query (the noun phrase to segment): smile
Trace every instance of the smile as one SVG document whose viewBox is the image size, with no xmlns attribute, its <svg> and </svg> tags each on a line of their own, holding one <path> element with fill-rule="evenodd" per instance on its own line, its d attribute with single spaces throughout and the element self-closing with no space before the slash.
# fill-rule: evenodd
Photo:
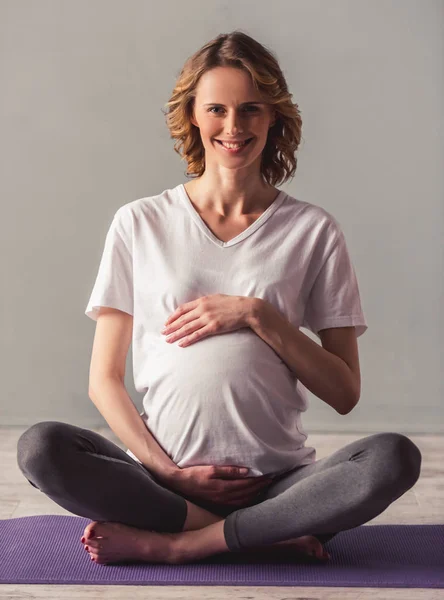
<svg viewBox="0 0 444 600">
<path fill-rule="evenodd" d="M 215 140 L 224 150 L 235 154 L 239 153 L 251 142 L 253 138 L 249 138 L 249 139 L 242 143 L 225 143 L 219 140 Z"/>
</svg>

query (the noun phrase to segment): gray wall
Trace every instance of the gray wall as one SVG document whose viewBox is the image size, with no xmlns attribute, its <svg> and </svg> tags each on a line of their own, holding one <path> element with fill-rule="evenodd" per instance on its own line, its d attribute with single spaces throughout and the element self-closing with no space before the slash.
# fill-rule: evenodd
<svg viewBox="0 0 444 600">
<path fill-rule="evenodd" d="M 443 272 L 444 206 L 443 202 L 444 10 L 443 1 L 283 0 L 270 3 L 191 0 L 162 3 L 145 1 L 51 0 L 27 1 L 0 1 L 1 166 L 1 384 L 1 425 L 22 426 L 43 420 L 59 420 L 90 428 L 107 424 L 88 397 L 88 374 L 95 324 L 83 314 L 97 273 L 106 231 L 118 206 L 184 182 L 186 165 L 175 152 L 161 111 L 185 59 L 216 34 L 241 28 L 276 52 L 294 98 L 302 110 L 304 138 L 295 179 L 281 188 L 298 198 L 322 206 L 336 217 L 343 228 L 359 281 L 363 308 L 370 328 L 359 341 L 362 376 L 361 402 L 348 416 L 341 416 L 312 394 L 303 425 L 310 431 L 358 431 L 443 432 Z M 133 387 L 130 351 L 127 366 L 127 388 L 140 410 L 142 397 Z"/>
</svg>

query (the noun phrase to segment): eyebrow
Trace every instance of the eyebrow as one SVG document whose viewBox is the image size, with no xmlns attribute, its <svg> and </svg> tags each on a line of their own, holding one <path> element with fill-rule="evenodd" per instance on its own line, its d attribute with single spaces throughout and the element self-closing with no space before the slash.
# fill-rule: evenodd
<svg viewBox="0 0 444 600">
<path fill-rule="evenodd" d="M 251 102 L 245 102 L 240 105 L 242 106 L 246 105 L 265 104 L 264 102 L 259 102 L 253 101 Z M 216 106 L 221 106 L 225 107 L 225 105 L 218 103 L 207 103 L 202 106 L 207 106 L 211 105 Z"/>
</svg>

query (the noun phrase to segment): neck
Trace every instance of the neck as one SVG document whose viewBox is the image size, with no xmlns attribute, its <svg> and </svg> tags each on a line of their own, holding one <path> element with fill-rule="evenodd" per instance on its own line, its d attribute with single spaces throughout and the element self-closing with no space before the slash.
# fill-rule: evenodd
<svg viewBox="0 0 444 600">
<path fill-rule="evenodd" d="M 208 180 L 203 180 L 203 176 L 185 184 L 185 188 L 190 199 L 202 212 L 213 212 L 225 217 L 233 217 L 262 212 L 268 208 L 274 200 L 280 191 L 276 188 L 260 181 L 256 185 L 245 187 L 232 184 L 223 184 L 215 186 L 211 184 Z"/>
</svg>

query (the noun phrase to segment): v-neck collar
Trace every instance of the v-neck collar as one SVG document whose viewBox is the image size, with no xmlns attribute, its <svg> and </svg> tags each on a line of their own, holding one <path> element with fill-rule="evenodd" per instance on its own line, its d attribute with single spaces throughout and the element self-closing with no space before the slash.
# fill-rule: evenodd
<svg viewBox="0 0 444 600">
<path fill-rule="evenodd" d="M 253 233 L 266 222 L 282 203 L 287 195 L 282 189 L 271 205 L 250 225 L 243 231 L 229 241 L 225 242 L 216 237 L 206 224 L 200 215 L 194 207 L 183 184 L 178 184 L 179 195 L 190 215 L 195 222 L 207 237 L 218 246 L 224 248 L 232 246 L 242 241 Z"/>
</svg>

